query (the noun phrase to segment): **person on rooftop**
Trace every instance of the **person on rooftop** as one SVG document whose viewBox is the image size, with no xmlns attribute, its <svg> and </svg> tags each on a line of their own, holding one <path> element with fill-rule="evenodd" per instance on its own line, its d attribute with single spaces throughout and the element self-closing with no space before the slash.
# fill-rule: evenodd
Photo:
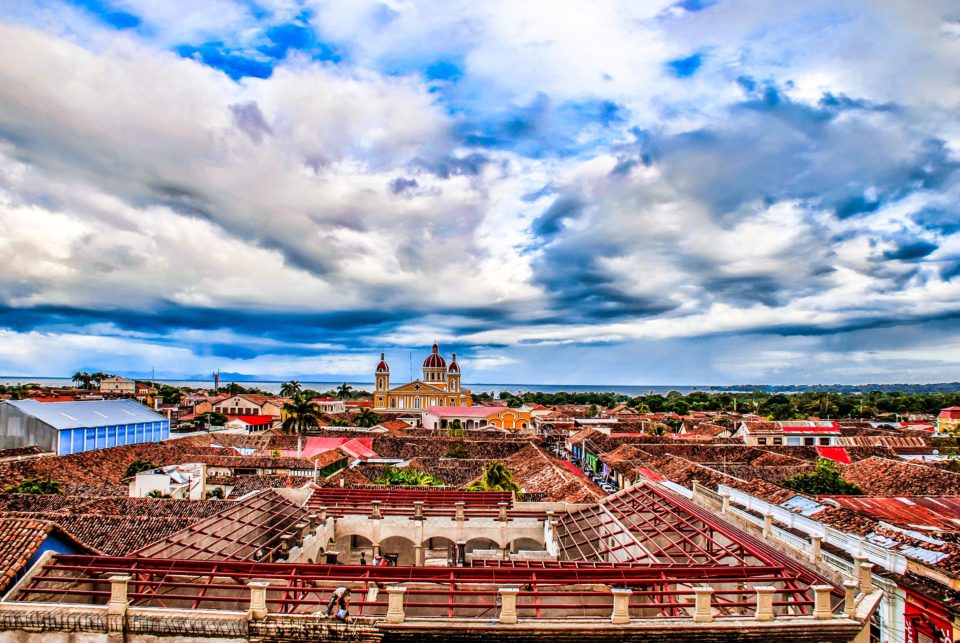
<svg viewBox="0 0 960 643">
<path fill-rule="evenodd" d="M 326 616 L 331 616 L 334 612 L 334 606 L 337 609 L 335 617 L 340 620 L 346 621 L 349 616 L 349 603 L 351 591 L 348 587 L 340 586 L 335 589 L 331 595 L 326 611 Z"/>
</svg>

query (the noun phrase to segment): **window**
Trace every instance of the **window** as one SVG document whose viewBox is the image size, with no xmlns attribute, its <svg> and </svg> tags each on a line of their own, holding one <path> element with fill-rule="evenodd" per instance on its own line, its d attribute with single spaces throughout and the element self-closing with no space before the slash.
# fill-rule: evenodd
<svg viewBox="0 0 960 643">
<path fill-rule="evenodd" d="M 803 441 L 804 442 L 804 446 L 814 446 L 816 442 L 816 438 L 810 437 L 805 437 Z"/>
<path fill-rule="evenodd" d="M 767 443 L 767 438 L 763 437 L 761 438 L 757 438 L 757 444 L 760 445 L 766 445 Z"/>
<path fill-rule="evenodd" d="M 783 442 L 782 438 L 774 438 L 773 440 L 773 444 L 776 445 L 781 445 L 784 443 Z"/>
<path fill-rule="evenodd" d="M 414 400 L 414 404 L 413 408 L 416 409 L 420 409 L 421 407 L 421 398 L 419 397 L 415 397 Z"/>
<path fill-rule="evenodd" d="M 819 440 L 820 445 L 830 445 L 831 443 L 831 438 L 827 437 L 821 437 Z"/>
</svg>

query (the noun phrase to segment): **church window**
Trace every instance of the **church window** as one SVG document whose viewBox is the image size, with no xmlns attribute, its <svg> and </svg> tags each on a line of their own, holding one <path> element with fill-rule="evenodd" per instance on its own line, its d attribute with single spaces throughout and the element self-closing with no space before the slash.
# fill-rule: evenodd
<svg viewBox="0 0 960 643">
<path fill-rule="evenodd" d="M 421 407 L 421 401 L 420 397 L 415 397 L 414 400 L 414 408 L 416 409 L 420 409 Z"/>
</svg>

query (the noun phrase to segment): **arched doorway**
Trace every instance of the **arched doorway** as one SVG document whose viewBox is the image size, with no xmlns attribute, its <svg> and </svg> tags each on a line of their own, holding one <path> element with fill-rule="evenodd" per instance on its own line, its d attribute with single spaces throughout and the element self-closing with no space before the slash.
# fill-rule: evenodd
<svg viewBox="0 0 960 643">
<path fill-rule="evenodd" d="M 389 560 L 396 554 L 397 565 L 402 566 L 415 566 L 415 543 L 409 539 L 401 536 L 392 536 L 381 541 L 380 546 L 381 555 Z"/>
<path fill-rule="evenodd" d="M 425 539 L 422 544 L 422 564 L 426 566 L 448 566 L 452 560 L 455 544 L 452 539 L 440 536 Z"/>
<path fill-rule="evenodd" d="M 544 545 L 540 542 L 533 538 L 521 537 L 523 538 L 518 538 L 512 541 L 510 545 L 510 549 L 512 553 L 516 553 L 520 551 L 544 551 Z"/>
<path fill-rule="evenodd" d="M 336 541 L 336 548 L 339 553 L 338 560 L 340 564 L 355 565 L 360 564 L 360 557 L 361 553 L 365 554 L 367 564 L 371 563 L 373 556 L 373 544 L 371 540 L 364 536 L 360 535 L 340 535 Z"/>
</svg>

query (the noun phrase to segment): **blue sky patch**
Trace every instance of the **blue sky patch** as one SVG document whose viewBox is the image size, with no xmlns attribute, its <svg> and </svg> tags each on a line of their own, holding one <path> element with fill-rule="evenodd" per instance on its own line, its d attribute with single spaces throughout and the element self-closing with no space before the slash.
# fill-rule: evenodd
<svg viewBox="0 0 960 643">
<path fill-rule="evenodd" d="M 117 8 L 109 2 L 102 0 L 68 0 L 74 5 L 84 9 L 95 16 L 101 21 L 108 25 L 120 30 L 133 29 L 141 26 L 141 19 L 135 15 Z"/>
<path fill-rule="evenodd" d="M 673 75 L 678 78 L 687 78 L 693 76 L 701 66 L 703 61 L 702 54 L 696 53 L 688 57 L 672 60 L 667 63 L 668 68 Z"/>
</svg>

